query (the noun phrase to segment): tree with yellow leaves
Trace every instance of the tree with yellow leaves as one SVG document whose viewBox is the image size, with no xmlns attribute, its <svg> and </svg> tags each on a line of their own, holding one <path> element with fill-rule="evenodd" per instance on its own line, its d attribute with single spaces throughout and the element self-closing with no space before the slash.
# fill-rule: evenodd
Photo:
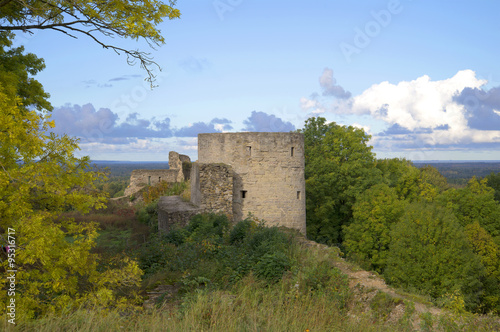
<svg viewBox="0 0 500 332">
<path fill-rule="evenodd" d="M 78 148 L 77 139 L 65 135 L 57 136 L 49 131 L 55 125 L 50 119 L 51 104 L 46 100 L 49 96 L 33 77 L 44 68 L 44 62 L 33 54 L 25 54 L 23 47 L 12 47 L 13 31 L 28 33 L 38 29 L 51 29 L 75 38 L 79 35 L 85 35 L 103 47 L 128 56 L 129 63 L 136 61 L 147 71 L 150 83 L 155 79 L 150 66 L 156 64 L 143 52 L 122 48 L 108 41 L 115 37 L 146 40 L 151 47 L 165 42 L 157 26 L 164 18 L 173 19 L 180 17 L 180 11 L 174 8 L 175 1 L 140 0 L 87 1 L 77 0 L 0 0 L 0 240 L 4 250 L 0 252 L 0 270 L 10 278 L 1 278 L 0 287 L 8 291 L 0 292 L 0 302 L 12 304 L 17 319 L 32 318 L 43 314 L 84 305 L 110 306 L 122 303 L 115 289 L 138 285 L 142 272 L 135 261 L 128 259 L 116 259 L 106 268 L 99 266 L 98 256 L 91 252 L 98 234 L 96 223 L 78 223 L 62 217 L 62 211 L 75 210 L 84 213 L 104 206 L 105 198 L 96 188 L 95 181 L 106 178 L 104 173 L 91 169 L 89 157 L 77 158 L 73 154 Z"/>
<path fill-rule="evenodd" d="M 94 223 L 77 223 L 70 219 L 61 218 L 61 213 L 70 209 L 84 212 L 104 206 L 105 198 L 95 187 L 95 181 L 105 178 L 102 172 L 90 170 L 89 157 L 77 158 L 72 154 L 78 148 L 77 139 L 66 136 L 56 136 L 48 130 L 55 125 L 49 117 L 50 105 L 46 99 L 48 95 L 32 76 L 44 68 L 44 61 L 31 54 L 25 54 L 22 47 L 12 48 L 12 33 L 0 32 L 0 240 L 5 250 L 0 256 L 0 268 L 2 276 L 0 286 L 4 291 L 0 292 L 0 303 L 14 304 L 16 319 L 32 318 L 48 312 L 54 312 L 83 305 L 108 305 L 120 301 L 114 291 L 117 287 L 137 285 L 142 273 L 136 262 L 128 259 L 117 260 L 114 265 L 105 270 L 98 266 L 98 257 L 89 251 L 94 247 L 98 226 Z"/>
</svg>

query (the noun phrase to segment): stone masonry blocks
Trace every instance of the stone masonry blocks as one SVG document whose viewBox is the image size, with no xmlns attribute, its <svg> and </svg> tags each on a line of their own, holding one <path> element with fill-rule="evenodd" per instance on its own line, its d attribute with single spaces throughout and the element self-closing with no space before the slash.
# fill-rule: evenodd
<svg viewBox="0 0 500 332">
<path fill-rule="evenodd" d="M 169 154 L 169 169 L 161 169 L 153 170 L 139 169 L 132 172 L 130 180 L 130 185 L 125 189 L 124 194 L 125 196 L 129 196 L 135 193 L 147 185 L 155 185 L 162 181 L 168 182 L 170 183 L 181 182 L 185 180 L 185 176 L 182 167 L 182 162 L 190 162 L 190 158 L 185 155 L 181 155 L 176 152 L 172 151 Z"/>
<path fill-rule="evenodd" d="M 218 212 L 226 214 L 230 220 L 233 219 L 233 208 L 232 204 L 233 200 L 233 171 L 231 167 L 225 164 L 203 164 L 199 164 L 199 184 L 201 195 L 200 207 L 205 211 Z"/>
<path fill-rule="evenodd" d="M 227 196 L 229 178 L 228 172 L 229 168 L 223 168 L 222 163 L 232 168 L 232 212 L 234 221 L 242 220 L 250 213 L 260 219 L 266 220 L 269 225 L 280 225 L 297 229 L 305 234 L 306 230 L 305 211 L 304 147 L 304 139 L 301 133 L 263 133 L 248 132 L 244 133 L 215 133 L 198 135 L 199 186 L 201 194 L 201 205 L 206 204 L 213 199 L 217 200 L 218 206 L 228 207 L 222 203 L 222 198 Z M 219 164 L 218 168 L 202 168 L 202 164 Z M 212 198 L 208 199 L 203 203 L 203 194 L 208 190 Z"/>
</svg>

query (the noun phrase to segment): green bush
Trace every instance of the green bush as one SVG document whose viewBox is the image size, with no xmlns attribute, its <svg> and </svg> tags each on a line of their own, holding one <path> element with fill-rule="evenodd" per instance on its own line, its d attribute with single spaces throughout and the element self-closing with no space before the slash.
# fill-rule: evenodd
<svg viewBox="0 0 500 332">
<path fill-rule="evenodd" d="M 378 291 L 372 299 L 370 303 L 370 307 L 372 310 L 376 318 L 386 320 L 395 307 L 399 304 L 404 302 L 400 299 L 396 299 L 384 292 Z"/>
<path fill-rule="evenodd" d="M 256 275 L 260 278 L 264 279 L 271 283 L 275 283 L 282 278 L 284 272 L 288 271 L 291 267 L 291 262 L 289 258 L 283 252 L 268 253 L 261 257 L 255 266 L 254 270 Z"/>
<path fill-rule="evenodd" d="M 176 273 L 192 278 L 183 280 L 190 283 L 182 289 L 190 289 L 191 281 L 200 278 L 206 278 L 213 287 L 225 288 L 233 285 L 244 278 L 251 272 L 268 284 L 274 283 L 281 279 L 284 272 L 290 270 L 296 259 L 292 257 L 290 249 L 293 241 L 276 227 L 267 228 L 250 220 L 241 221 L 231 229 L 229 221 L 225 214 L 198 214 L 189 221 L 187 226 L 175 229 L 164 235 L 155 235 L 142 252 L 141 257 L 141 268 L 145 269 L 145 274 L 148 278 L 155 273 Z M 147 206 L 138 213 L 139 218 L 151 217 L 148 212 L 153 212 L 154 208 Z"/>
<path fill-rule="evenodd" d="M 184 243 L 189 234 L 187 230 L 184 228 L 178 228 L 170 231 L 165 235 L 164 236 L 165 241 L 166 241 L 177 246 L 179 246 Z"/>
<path fill-rule="evenodd" d="M 390 246 L 390 251 L 384 275 L 391 284 L 409 289 L 416 289 L 437 299 L 451 293 L 459 292 L 464 299 L 468 310 L 477 310 L 482 288 L 481 280 L 485 274 L 484 268 L 479 259 L 472 251 L 466 237 L 464 231 L 451 211 L 433 204 L 415 203 L 409 205 L 402 219 L 392 230 L 393 241 Z"/>
<path fill-rule="evenodd" d="M 188 224 L 186 229 L 188 234 L 187 241 L 201 241 L 202 239 L 215 238 L 222 239 L 227 232 L 229 228 L 229 221 L 226 215 L 222 214 L 208 213 L 210 214 L 199 214 L 192 217 Z"/>
<path fill-rule="evenodd" d="M 139 266 L 144 272 L 144 277 L 147 277 L 166 268 L 169 265 L 176 261 L 178 254 L 176 246 L 164 240 L 164 238 L 157 234 L 153 234 L 150 238 L 149 242 L 141 247 L 136 254 L 139 261 Z"/>
<path fill-rule="evenodd" d="M 308 291 L 312 291 L 319 290 L 327 288 L 330 281 L 332 277 L 331 271 L 335 268 L 327 261 L 321 261 L 320 263 L 314 266 L 306 272 L 303 281 L 303 288 Z"/>
<path fill-rule="evenodd" d="M 124 196 L 124 189 L 120 191 L 119 191 L 113 195 L 113 198 L 116 198 Z"/>
<path fill-rule="evenodd" d="M 286 234 L 282 232 L 276 227 L 271 227 L 259 226 L 255 232 L 248 238 L 247 243 L 248 248 L 252 255 L 256 257 L 261 257 L 268 253 L 281 252 L 286 252 L 288 247 L 290 246 L 290 242 Z"/>
<path fill-rule="evenodd" d="M 158 202 L 157 201 L 153 201 L 142 208 L 138 210 L 137 209 L 136 215 L 139 221 L 147 225 L 151 228 L 154 233 L 158 230 L 158 221 L 157 206 Z"/>
<path fill-rule="evenodd" d="M 256 228 L 256 224 L 253 220 L 249 219 L 245 219 L 245 220 L 238 222 L 232 229 L 230 233 L 229 240 L 231 245 L 243 242 L 244 238 L 248 236 L 251 231 L 251 230 Z"/>
<path fill-rule="evenodd" d="M 338 268 L 334 266 L 333 262 L 328 258 L 319 259 L 318 257 L 314 257 L 312 261 L 302 262 L 298 268 L 301 272 L 299 278 L 298 287 L 302 290 L 302 294 L 308 296 L 315 296 L 322 295 L 330 298 L 336 305 L 338 309 L 342 309 L 346 307 L 351 295 L 348 278 Z"/>
</svg>

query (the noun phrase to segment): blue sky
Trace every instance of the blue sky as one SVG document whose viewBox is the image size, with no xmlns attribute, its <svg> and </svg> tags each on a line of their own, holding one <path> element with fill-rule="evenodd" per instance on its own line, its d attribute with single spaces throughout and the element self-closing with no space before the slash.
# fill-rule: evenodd
<svg viewBox="0 0 500 332">
<path fill-rule="evenodd" d="M 149 49 L 145 43 L 128 40 L 114 40 L 115 44 L 127 48 L 149 51 L 163 70 L 158 73 L 157 88 L 151 90 L 144 80 L 146 73 L 137 66 L 129 66 L 125 57 L 104 49 L 83 36 L 76 40 L 56 32 L 38 31 L 33 36 L 19 34 L 16 43 L 45 59 L 47 68 L 36 77 L 51 95 L 56 131 L 80 137 L 80 155 L 88 155 L 97 160 L 163 161 L 168 159 L 168 151 L 174 150 L 197 158 L 196 134 L 202 132 L 241 131 L 287 131 L 302 128 L 306 119 L 312 116 L 322 116 L 341 125 L 354 125 L 365 129 L 372 137 L 370 142 L 378 158 L 401 157 L 413 160 L 500 160 L 500 18 L 500 3 L 491 0 L 467 1 L 309 1 L 209 0 L 187 1 L 179 0 L 177 6 L 182 14 L 181 19 L 165 22 L 159 25 L 167 43 L 156 50 Z"/>
</svg>

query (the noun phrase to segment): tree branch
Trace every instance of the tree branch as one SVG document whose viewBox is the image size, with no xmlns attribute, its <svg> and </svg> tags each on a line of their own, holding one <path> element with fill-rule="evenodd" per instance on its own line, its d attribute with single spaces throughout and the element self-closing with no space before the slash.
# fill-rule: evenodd
<svg viewBox="0 0 500 332">
<path fill-rule="evenodd" d="M 0 2 L 0 7 L 2 7 L 6 5 L 12 1 L 13 0 L 4 0 Z"/>
<path fill-rule="evenodd" d="M 148 75 L 146 79 L 154 88 L 153 83 L 155 76 L 150 68 L 153 64 L 161 71 L 160 66 L 149 57 L 149 53 L 141 52 L 137 50 L 129 50 L 113 45 L 107 44 L 96 37 L 93 32 L 98 32 L 107 37 L 112 37 L 117 36 L 125 38 L 130 36 L 129 32 L 121 25 L 116 26 L 106 19 L 99 16 L 90 15 L 87 9 L 72 1 L 62 1 L 58 4 L 45 0 L 38 0 L 36 6 L 27 3 L 23 0 L 0 0 L 0 7 L 4 6 L 14 1 L 24 7 L 21 10 L 24 14 L 17 24 L 1 19 L 0 31 L 16 31 L 31 32 L 36 29 L 41 30 L 47 30 L 49 29 L 63 33 L 73 38 L 78 38 L 76 33 L 84 34 L 91 38 L 105 49 L 111 49 L 118 54 L 125 53 L 129 64 L 140 63 L 140 67 L 146 71 Z M 154 39 L 153 37 L 143 36 L 150 47 L 154 49 L 155 45 L 159 45 L 159 41 Z M 91 7 L 101 13 L 108 5 L 104 2 L 101 4 L 95 4 Z M 69 22 L 59 21 L 61 15 L 67 15 L 66 18 L 70 17 L 74 19 Z M 40 16 L 40 11 L 46 14 Z"/>
<path fill-rule="evenodd" d="M 49 29 L 53 29 L 56 27 L 69 27 L 70 25 L 79 24 L 92 24 L 92 22 L 83 20 L 77 20 L 79 21 L 75 21 L 64 23 L 56 23 L 47 25 L 39 24 L 32 25 L 10 26 L 0 26 L 0 30 L 9 31 L 13 31 L 20 30 L 25 31 L 31 29 L 42 29 L 40 30 Z"/>
</svg>

